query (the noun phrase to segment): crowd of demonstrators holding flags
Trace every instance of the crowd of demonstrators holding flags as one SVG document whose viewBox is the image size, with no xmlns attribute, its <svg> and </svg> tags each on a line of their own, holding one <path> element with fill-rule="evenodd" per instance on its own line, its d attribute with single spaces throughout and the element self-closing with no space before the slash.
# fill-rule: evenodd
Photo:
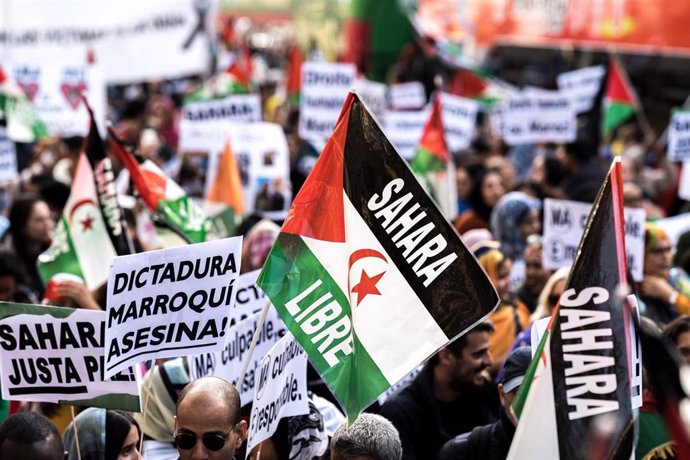
<svg viewBox="0 0 690 460">
<path fill-rule="evenodd" d="M 548 88 L 517 88 L 476 69 L 458 68 L 427 44 L 405 47 L 386 85 L 366 80 L 352 64 L 323 62 L 317 48 L 307 62 L 294 42 L 278 53 L 253 53 L 232 34 L 226 34 L 214 75 L 110 86 L 102 108 L 87 90 L 64 96 L 83 112 L 85 123 L 76 136 L 44 127 L 27 68 L 0 61 L 0 228 L 3 244 L 0 253 L 0 458 L 138 459 L 213 458 L 332 459 L 690 458 L 685 368 L 690 354 L 690 178 L 685 155 L 690 122 L 674 111 L 667 136 L 656 138 L 618 57 L 588 70 L 586 82 L 568 69 Z M 200 22 L 195 34 L 205 32 L 200 1 Z"/>
</svg>

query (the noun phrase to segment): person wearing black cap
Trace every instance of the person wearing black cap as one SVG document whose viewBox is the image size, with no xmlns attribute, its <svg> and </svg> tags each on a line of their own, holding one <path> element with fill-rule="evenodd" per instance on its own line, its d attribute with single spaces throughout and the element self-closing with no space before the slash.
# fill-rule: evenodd
<svg viewBox="0 0 690 460">
<path fill-rule="evenodd" d="M 506 360 L 504 365 L 502 382 L 498 386 L 501 404 L 503 408 L 499 420 L 491 424 L 475 428 L 470 432 L 455 437 L 446 443 L 439 453 L 438 460 L 465 459 L 485 459 L 489 460 L 506 458 L 515 432 L 517 420 L 511 410 L 511 404 L 524 378 L 531 361 L 531 352 L 529 347 L 521 347 L 513 351 Z"/>
</svg>

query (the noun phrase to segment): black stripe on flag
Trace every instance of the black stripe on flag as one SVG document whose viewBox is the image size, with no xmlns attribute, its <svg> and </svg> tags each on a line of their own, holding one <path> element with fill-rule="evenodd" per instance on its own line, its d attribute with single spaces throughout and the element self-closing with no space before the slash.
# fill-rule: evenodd
<svg viewBox="0 0 690 460">
<path fill-rule="evenodd" d="M 345 156 L 343 186 L 349 199 L 416 294 L 448 338 L 454 338 L 492 311 L 498 304 L 498 296 L 492 284 L 474 257 L 461 241 L 455 230 L 442 215 L 359 99 L 355 97 L 351 107 L 344 151 Z M 408 219 L 414 223 L 405 226 Z"/>
</svg>

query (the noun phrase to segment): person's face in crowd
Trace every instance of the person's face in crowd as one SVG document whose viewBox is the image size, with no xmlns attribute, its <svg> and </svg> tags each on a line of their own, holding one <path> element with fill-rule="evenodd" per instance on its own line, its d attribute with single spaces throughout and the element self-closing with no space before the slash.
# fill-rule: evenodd
<svg viewBox="0 0 690 460">
<path fill-rule="evenodd" d="M 489 350 L 489 332 L 479 331 L 475 331 L 467 334 L 467 345 L 463 348 L 461 357 L 457 357 L 450 353 L 454 386 L 459 387 L 468 385 L 477 386 L 481 386 L 484 380 L 483 375 L 484 370 L 490 367 L 494 362 Z"/>
<path fill-rule="evenodd" d="M 529 292 L 538 294 L 543 288 L 551 273 L 549 270 L 543 268 L 542 260 L 543 252 L 542 246 L 538 245 L 530 245 L 525 251 L 524 259 L 525 263 L 525 279 L 524 283 L 526 288 Z"/>
<path fill-rule="evenodd" d="M 498 268 L 497 278 L 496 283 L 496 288 L 498 292 L 500 298 L 504 300 L 508 299 L 510 292 L 510 282 L 511 280 L 510 275 L 512 267 L 512 261 L 509 259 L 505 259 Z"/>
<path fill-rule="evenodd" d="M 676 340 L 676 346 L 679 352 L 683 358 L 686 362 L 686 363 L 690 364 L 690 332 L 684 332 L 679 334 Z"/>
<path fill-rule="evenodd" d="M 34 205 L 26 225 L 25 231 L 27 239 L 32 242 L 43 244 L 50 244 L 53 237 L 53 230 L 54 226 L 51 217 L 50 210 L 47 204 L 42 201 L 38 201 Z"/>
<path fill-rule="evenodd" d="M 457 191 L 458 197 L 462 199 L 466 199 L 469 195 L 471 191 L 473 183 L 472 179 L 465 168 L 458 168 L 456 171 L 456 177 Z"/>
<path fill-rule="evenodd" d="M 519 228 L 523 241 L 526 241 L 529 236 L 532 235 L 539 234 L 541 230 L 541 223 L 539 219 L 539 211 L 533 208 L 529 213 L 524 219 L 520 225 Z"/>
<path fill-rule="evenodd" d="M 233 425 L 237 417 L 227 405 L 221 397 L 215 397 L 205 392 L 199 392 L 186 395 L 177 411 L 177 416 L 175 422 L 175 433 L 193 434 L 197 439 L 193 447 L 187 450 L 177 447 L 181 460 L 228 460 L 232 459 L 236 451 L 242 444 L 246 436 L 247 427 L 245 420 Z M 225 440 L 221 449 L 213 450 L 206 447 L 203 440 L 204 436 L 220 436 Z"/>
<path fill-rule="evenodd" d="M 4 276 L 0 276 L 0 301 L 8 302 L 13 300 L 16 292 L 17 283 L 15 277 L 10 275 L 6 275 Z"/>
<path fill-rule="evenodd" d="M 119 460 L 141 460 L 142 457 L 138 449 L 138 446 L 140 434 L 136 426 L 135 425 L 131 425 L 130 431 L 124 441 L 123 445 L 117 458 Z"/>
<path fill-rule="evenodd" d="M 665 279 L 669 276 L 669 272 L 672 262 L 672 250 L 670 242 L 665 236 L 657 239 L 653 246 L 645 252 L 644 267 L 644 273 L 648 275 L 661 277 Z"/>
<path fill-rule="evenodd" d="M 488 173 L 485 177 L 481 187 L 481 194 L 486 206 L 493 207 L 497 202 L 505 193 L 505 189 L 502 183 L 500 175 L 497 173 Z"/>
<path fill-rule="evenodd" d="M 0 449 L 0 459 L 20 459 L 43 460 L 64 460 L 65 456 L 60 440 L 55 436 L 51 435 L 42 441 L 29 445 L 17 443 L 7 438 Z"/>
</svg>

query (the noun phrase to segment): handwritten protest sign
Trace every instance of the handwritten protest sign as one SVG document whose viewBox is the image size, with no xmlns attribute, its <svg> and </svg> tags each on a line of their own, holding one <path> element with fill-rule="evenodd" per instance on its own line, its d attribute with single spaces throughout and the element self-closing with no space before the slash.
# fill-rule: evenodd
<svg viewBox="0 0 690 460">
<path fill-rule="evenodd" d="M 442 116 L 445 132 L 445 137 L 448 148 L 451 152 L 467 148 L 470 144 L 474 134 L 479 104 L 477 101 L 456 96 L 446 93 L 441 93 Z"/>
<path fill-rule="evenodd" d="M 602 80 L 606 72 L 605 66 L 599 65 L 578 69 L 573 71 L 562 73 L 557 76 L 557 80 L 558 86 L 561 91 L 570 95 L 574 105 L 574 110 L 578 113 L 589 111 L 593 105 L 594 99 L 600 89 Z"/>
<path fill-rule="evenodd" d="M 247 447 L 247 452 L 251 452 L 252 448 L 264 440 L 269 438 L 275 431 L 280 420 L 285 417 L 309 414 L 306 380 L 306 369 L 307 361 L 306 354 L 292 335 L 288 333 L 264 356 L 259 365 L 258 385 L 255 394 L 250 417 Z"/>
<path fill-rule="evenodd" d="M 59 403 L 64 402 L 75 405 L 93 406 L 134 411 L 140 411 L 138 388 L 135 374 L 132 368 L 125 368 L 108 379 L 104 379 L 104 348 L 105 312 L 57 307 L 7 303 L 1 302 L 0 308 L 0 368 L 2 395 L 3 399 Z"/>
<path fill-rule="evenodd" d="M 302 79 L 300 99 L 300 112 L 299 135 L 306 139 L 314 139 L 322 142 L 330 136 L 340 113 L 343 104 L 349 91 L 353 85 L 356 70 L 353 64 L 336 64 L 320 62 L 305 62 L 302 66 Z"/>
<path fill-rule="evenodd" d="M 94 110 L 94 115 L 100 129 L 104 130 L 106 105 L 106 86 L 99 66 L 82 64 L 66 65 L 48 61 L 40 64 L 30 64 L 14 62 L 10 66 L 10 71 L 14 79 L 24 92 L 31 103 L 38 118 L 43 121 L 51 135 L 72 136 L 86 136 L 89 128 L 90 118 L 81 98 L 83 92 Z"/>
<path fill-rule="evenodd" d="M 7 137 L 7 131 L 5 127 L 0 127 L 0 183 L 12 182 L 18 178 L 16 151 L 14 142 Z"/>
<path fill-rule="evenodd" d="M 564 200 L 547 199 L 544 200 L 543 264 L 544 268 L 553 269 L 571 265 L 574 259 L 591 208 L 591 204 Z M 641 281 L 643 274 L 644 250 L 644 231 L 645 213 L 643 209 L 624 208 L 625 222 L 625 235 L 628 267 L 636 281 Z"/>
<path fill-rule="evenodd" d="M 530 91 L 507 99 L 502 107 L 501 118 L 501 125 L 503 138 L 508 144 L 513 145 L 543 142 L 571 142 L 575 140 L 576 134 L 576 115 L 570 97 L 562 93 L 541 91 Z"/>
<path fill-rule="evenodd" d="M 415 149 L 418 144 L 421 137 L 424 126 L 429 115 L 429 108 L 423 110 L 415 111 L 390 111 L 386 112 L 384 126 L 384 132 L 395 148 L 398 153 L 404 158 L 409 160 L 414 157 Z"/>
<path fill-rule="evenodd" d="M 260 270 L 256 270 L 240 275 L 235 285 L 235 299 L 234 306 L 229 315 L 229 328 L 238 323 L 259 312 L 264 307 L 267 300 L 265 295 L 262 290 L 255 285 Z"/>
<path fill-rule="evenodd" d="M 223 346 L 234 295 L 234 286 L 240 270 L 241 236 L 175 248 L 118 257 L 112 263 L 108 281 L 107 324 L 105 335 L 106 359 L 106 378 L 131 365 L 150 359 L 182 356 L 196 353 L 220 350 Z"/>
<path fill-rule="evenodd" d="M 233 95 L 222 99 L 187 103 L 183 107 L 179 128 L 180 132 L 180 150 L 185 151 L 221 152 L 224 148 L 228 125 L 233 124 L 255 123 L 261 121 L 262 115 L 260 99 L 258 94 L 248 94 L 244 95 Z"/>
<path fill-rule="evenodd" d="M 668 134 L 668 155 L 671 161 L 681 161 L 690 160 L 690 111 L 679 111 L 674 112 L 671 117 Z"/>
<path fill-rule="evenodd" d="M 394 84 L 389 87 L 389 96 L 391 108 L 395 110 L 415 110 L 423 108 L 426 105 L 427 101 L 425 89 L 422 83 L 415 81 L 409 82 Z"/>
</svg>

